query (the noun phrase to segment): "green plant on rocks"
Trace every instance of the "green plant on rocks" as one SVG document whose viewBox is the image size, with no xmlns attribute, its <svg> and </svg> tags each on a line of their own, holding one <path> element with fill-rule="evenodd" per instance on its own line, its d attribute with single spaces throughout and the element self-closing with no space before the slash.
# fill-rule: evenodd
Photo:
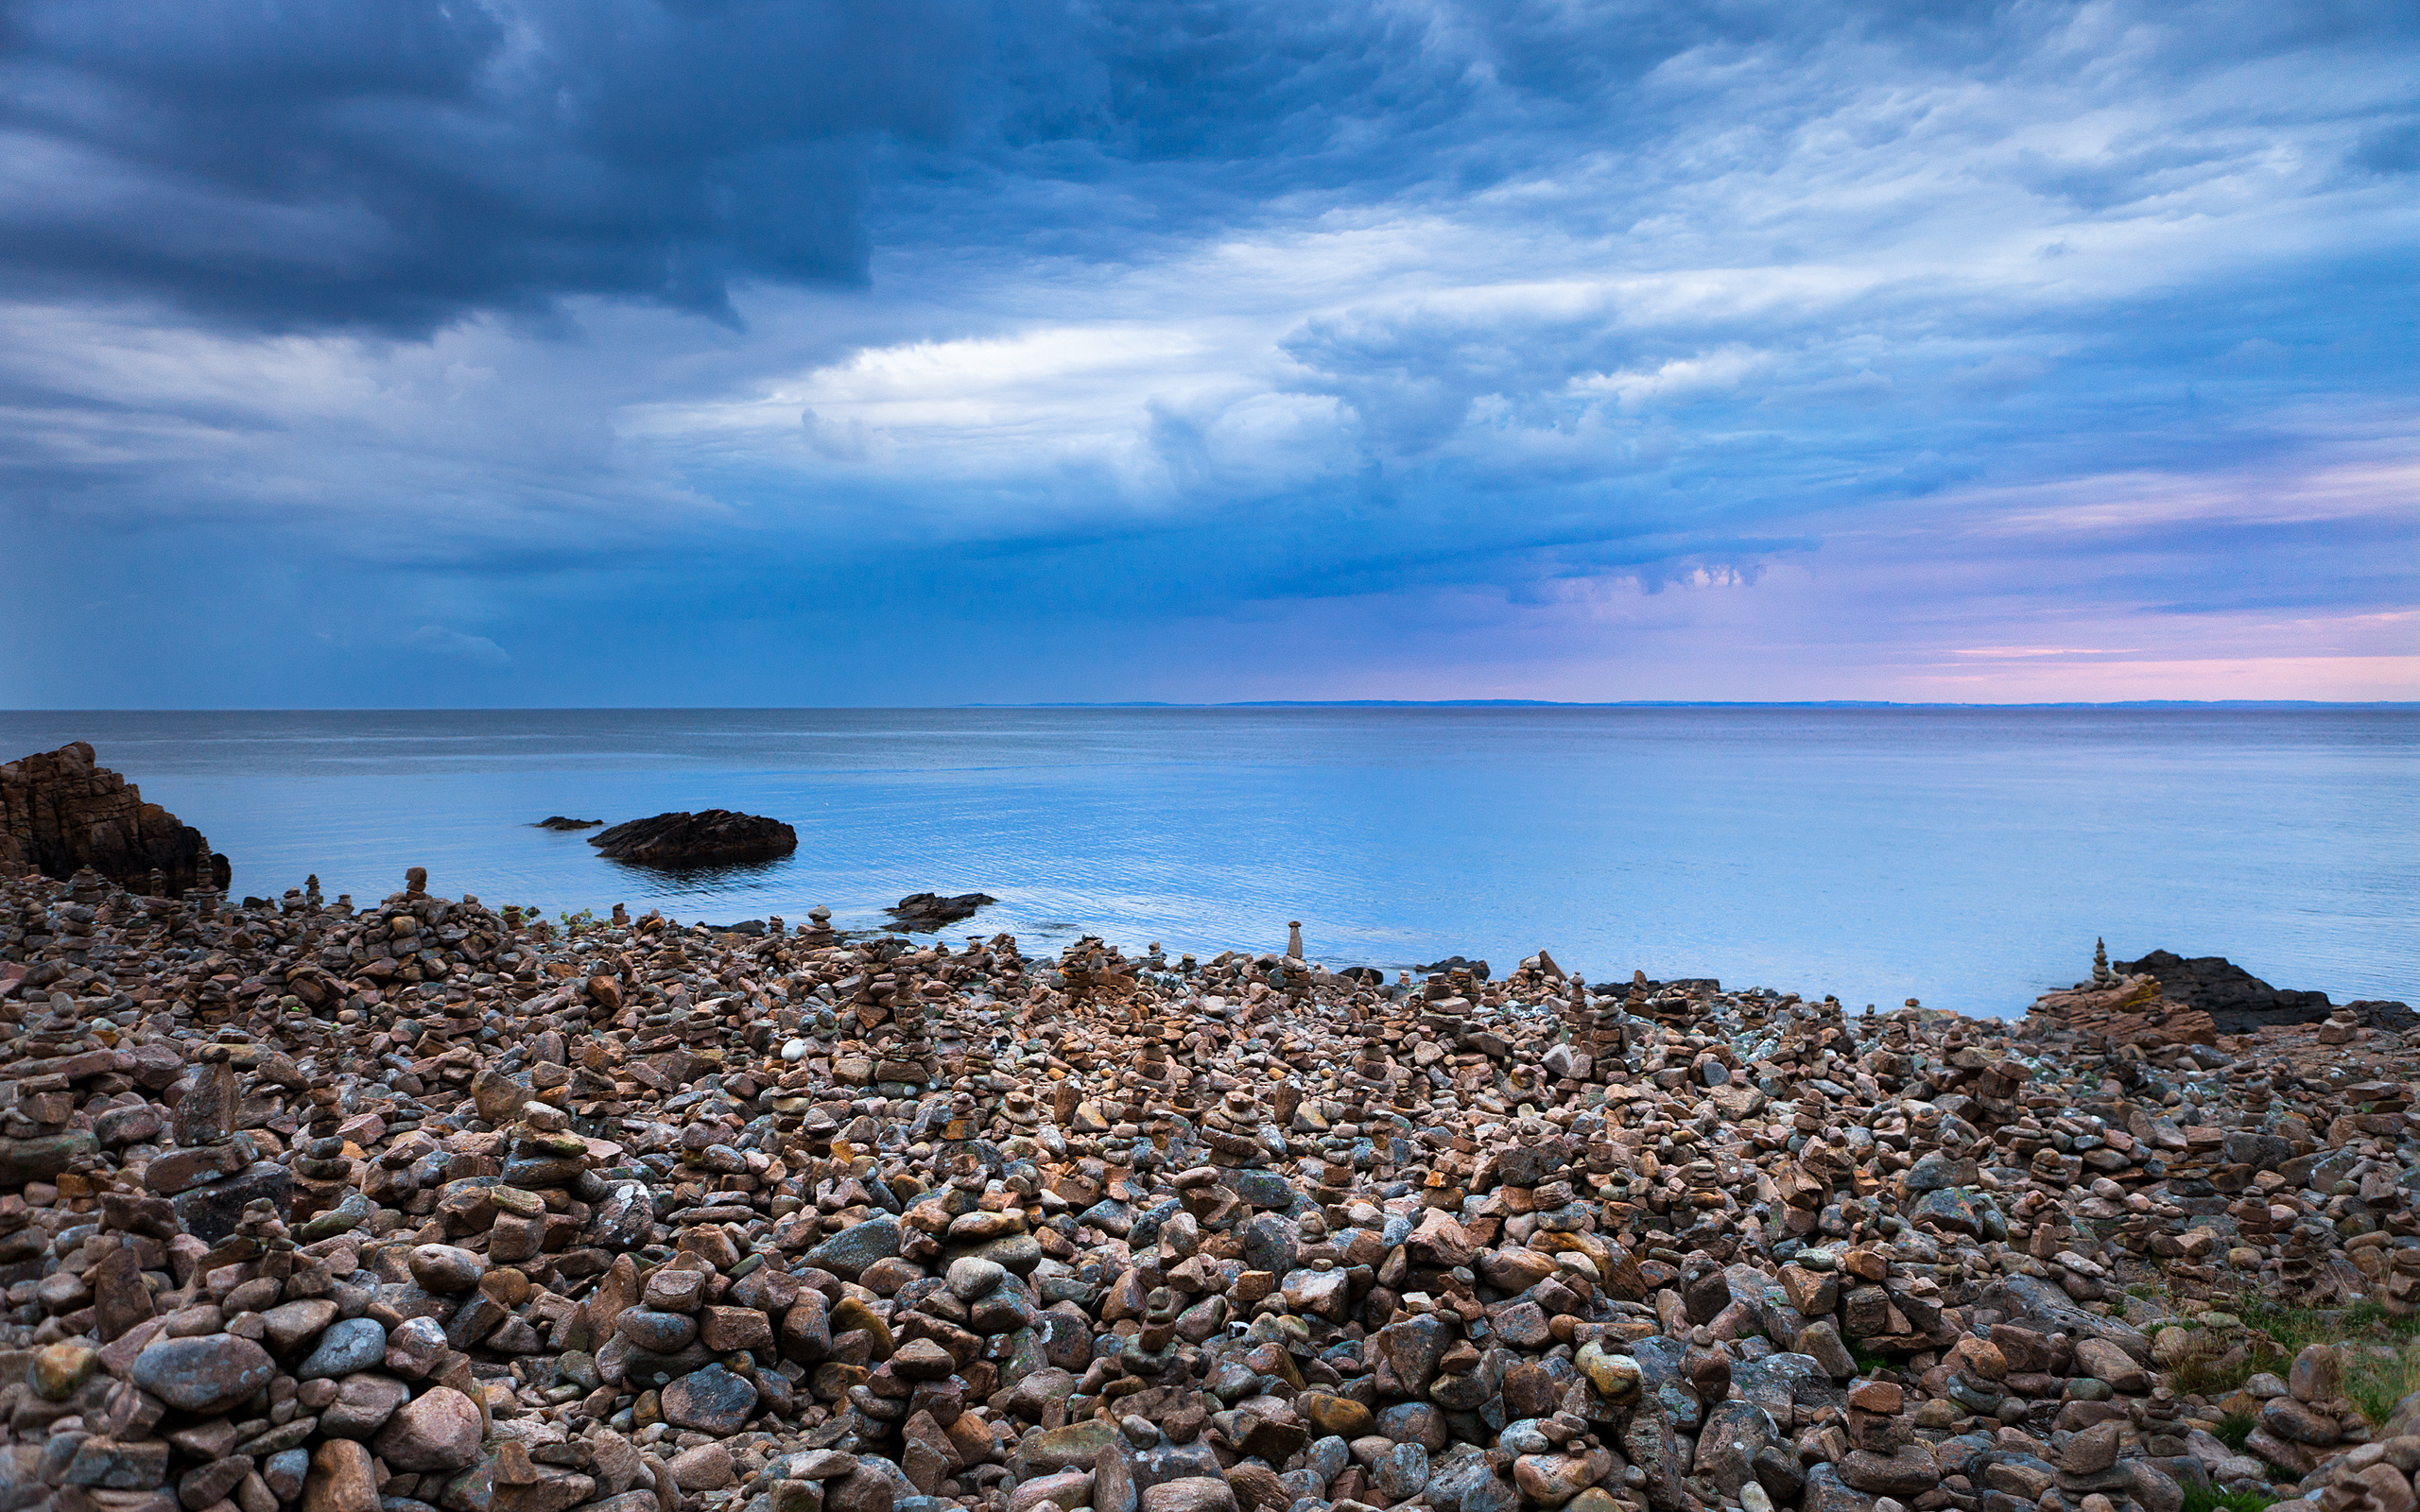
<svg viewBox="0 0 2420 1512">
<path fill-rule="evenodd" d="M 2246 1487 L 2221 1489 L 2213 1487 L 2187 1486 L 2183 1494 L 2182 1512 L 2260 1512 L 2274 1503 L 2273 1497 Z"/>
</svg>

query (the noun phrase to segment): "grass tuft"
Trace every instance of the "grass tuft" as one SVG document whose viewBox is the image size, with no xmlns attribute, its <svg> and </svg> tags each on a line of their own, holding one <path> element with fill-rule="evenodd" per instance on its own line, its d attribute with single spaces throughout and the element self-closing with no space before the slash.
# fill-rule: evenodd
<svg viewBox="0 0 2420 1512">
<path fill-rule="evenodd" d="M 2420 1336 L 2420 1314 L 2398 1316 L 2389 1315 L 2378 1302 L 2367 1299 L 2351 1304 L 2342 1312 L 2346 1332 L 2376 1329 L 2396 1338 L 2410 1340 Z"/>
<path fill-rule="evenodd" d="M 2405 1349 L 2389 1357 L 2366 1351 L 2345 1361 L 2342 1369 L 2342 1393 L 2374 1427 L 2383 1427 L 2404 1398 L 2420 1389 L 2420 1349 Z"/>
<path fill-rule="evenodd" d="M 2252 1415 L 2239 1412 L 2230 1412 L 2223 1415 L 2219 1421 L 2214 1435 L 2232 1452 L 2239 1454 L 2244 1452 L 2249 1435 L 2256 1425 L 2256 1418 Z"/>
<path fill-rule="evenodd" d="M 2261 1512 L 2275 1500 L 2267 1494 L 2249 1488 L 2227 1490 L 2189 1486 L 2185 1489 L 2182 1512 Z"/>
</svg>

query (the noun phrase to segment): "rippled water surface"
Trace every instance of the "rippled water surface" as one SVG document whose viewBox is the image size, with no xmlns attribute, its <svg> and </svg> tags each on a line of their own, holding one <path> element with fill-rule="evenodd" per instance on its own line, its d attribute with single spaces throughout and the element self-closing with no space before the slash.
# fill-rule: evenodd
<svg viewBox="0 0 2420 1512">
<path fill-rule="evenodd" d="M 1904 999 L 2000 1015 L 2084 972 L 2096 934 L 2121 958 L 2156 947 L 2230 956 L 2277 985 L 2420 1002 L 2420 713 L 2398 710 L 1332 709 L 0 713 L 0 750 L 11 756 L 80 738 L 233 858 L 236 892 L 276 895 L 316 870 L 329 894 L 382 897 L 417 863 L 439 890 L 560 911 L 628 903 L 716 922 L 831 906 L 843 926 L 870 926 L 906 892 L 986 890 L 1003 901 L 952 934 L 1008 929 L 1043 950 L 1087 933 L 1180 950 L 1278 947 L 1298 919 L 1314 957 L 1397 968 L 1461 952 L 1505 969 L 1543 945 L 1585 975 L 1705 975 L 1891 1005 Z M 582 837 L 528 827 L 552 813 L 606 821 L 712 806 L 771 815 L 798 828 L 798 852 L 765 867 L 670 879 L 599 860 Z"/>
</svg>

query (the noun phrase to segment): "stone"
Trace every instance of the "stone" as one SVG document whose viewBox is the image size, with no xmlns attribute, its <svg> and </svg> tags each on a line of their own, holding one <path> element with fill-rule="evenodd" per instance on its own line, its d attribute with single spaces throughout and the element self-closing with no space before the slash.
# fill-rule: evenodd
<svg viewBox="0 0 2420 1512">
<path fill-rule="evenodd" d="M 1141 1512 L 1238 1512 L 1233 1488 L 1222 1476 L 1192 1476 L 1176 1479 L 1150 1487 L 1142 1492 Z"/>
<path fill-rule="evenodd" d="M 134 1358 L 130 1375 L 135 1383 L 175 1409 L 200 1415 L 217 1414 L 234 1406 L 267 1386 L 277 1373 L 274 1361 L 258 1343 L 226 1333 L 200 1336 L 164 1339 L 147 1345 Z"/>
<path fill-rule="evenodd" d="M 1610 1465 L 1610 1457 L 1563 1453 L 1535 1453 L 1517 1456 L 1512 1467 L 1514 1484 L 1526 1498 L 1542 1506 L 1561 1506 L 1593 1485 Z"/>
<path fill-rule="evenodd" d="M 376 1435 L 410 1397 L 410 1389 L 404 1382 L 384 1374 L 362 1372 L 347 1376 L 337 1383 L 337 1398 L 320 1412 L 319 1431 L 331 1437 L 367 1441 Z"/>
<path fill-rule="evenodd" d="M 1046 1430 L 1019 1444 L 1015 1453 L 1020 1478 L 1080 1468 L 1089 1468 L 1118 1436 L 1115 1424 L 1092 1419 Z"/>
<path fill-rule="evenodd" d="M 693 812 L 670 813 L 612 826 L 588 839 L 604 858 L 643 866 L 677 869 L 735 865 L 772 859 L 795 850 L 797 843 L 795 829 L 777 820 L 723 810 Z"/>
<path fill-rule="evenodd" d="M 483 1425 L 479 1407 L 458 1390 L 437 1385 L 398 1409 L 372 1441 L 375 1452 L 392 1469 L 409 1471 L 449 1471 L 462 1469 L 477 1458 Z"/>
<path fill-rule="evenodd" d="M 1838 1465 L 1841 1479 L 1855 1489 L 1872 1494 L 1913 1499 L 1934 1488 L 1941 1479 L 1941 1471 L 1931 1453 L 1921 1445 L 1908 1445 L 1886 1456 L 1867 1450 L 1853 1450 Z"/>
<path fill-rule="evenodd" d="M 901 1226 L 896 1218 L 884 1215 L 855 1224 L 811 1248 L 805 1256 L 806 1264 L 834 1272 L 844 1279 L 855 1280 L 870 1265 L 898 1254 L 902 1238 Z"/>
<path fill-rule="evenodd" d="M 1417 1443 L 1395 1443 L 1382 1455 L 1373 1469 L 1372 1486 L 1385 1499 L 1381 1505 L 1390 1505 L 1409 1500 L 1426 1490 L 1429 1474 L 1429 1460 L 1426 1450 Z"/>
<path fill-rule="evenodd" d="M 2319 1447 L 2333 1445 L 2341 1435 L 2340 1427 L 2334 1419 L 2290 1396 L 2274 1398 L 2263 1405 L 2257 1418 L 2260 1427 L 2281 1438 L 2299 1444 Z"/>
<path fill-rule="evenodd" d="M 700 1320 L 687 1313 L 668 1312 L 649 1307 L 636 1307 L 622 1312 L 614 1321 L 614 1332 L 636 1348 L 661 1354 L 673 1354 L 683 1349 L 699 1337 Z"/>
<path fill-rule="evenodd" d="M 378 1484 L 372 1457 L 367 1448 L 359 1442 L 340 1438 L 324 1441 L 310 1456 L 310 1468 L 302 1488 L 302 1512 L 379 1512 Z"/>
<path fill-rule="evenodd" d="M 470 1292 L 475 1288 L 487 1269 L 484 1259 L 472 1251 L 451 1245 L 427 1244 L 415 1246 L 409 1253 L 408 1263 L 414 1281 L 428 1292 L 447 1295 Z"/>
<path fill-rule="evenodd" d="M 177 1194 L 170 1200 L 181 1228 L 210 1245 L 233 1235 L 246 1211 L 255 1202 L 267 1202 L 282 1218 L 290 1214 L 294 1189 L 294 1176 L 285 1165 L 260 1160 L 229 1177 Z"/>
<path fill-rule="evenodd" d="M 389 1346 L 385 1326 L 367 1316 L 335 1321 L 327 1325 L 315 1347 L 295 1367 L 295 1375 L 302 1380 L 345 1376 L 382 1365 Z"/>
<path fill-rule="evenodd" d="M 1019 1482 L 1008 1500 L 1011 1512 L 1032 1512 L 1047 1504 L 1068 1509 L 1090 1506 L 1095 1488 L 1095 1473 L 1088 1470 L 1068 1469 L 1058 1471 Z"/>
<path fill-rule="evenodd" d="M 681 1452 L 666 1463 L 674 1484 L 687 1491 L 717 1490 L 735 1484 L 736 1474 L 731 1452 L 721 1444 L 710 1443 Z"/>
<path fill-rule="evenodd" d="M 721 1436 L 735 1434 L 756 1408 L 760 1397 L 756 1386 L 744 1377 L 732 1373 L 717 1363 L 682 1377 L 662 1390 L 660 1406 L 666 1420 L 681 1427 Z"/>
<path fill-rule="evenodd" d="M 1293 1405 L 1318 1434 L 1350 1439 L 1366 1435 L 1374 1431 L 1374 1418 L 1370 1409 L 1359 1401 L 1322 1391 L 1311 1390 L 1297 1394 Z"/>
<path fill-rule="evenodd" d="M 2337 1351 L 2325 1344 L 2311 1344 L 2300 1350 L 2291 1364 L 2288 1379 L 2288 1390 L 2296 1400 L 2308 1403 L 2331 1400 L 2341 1395 L 2341 1367 Z"/>
<path fill-rule="evenodd" d="M 124 1441 L 96 1435 L 78 1443 L 61 1477 L 63 1485 L 126 1491 L 147 1490 L 160 1486 L 167 1477 L 169 1444 L 156 1440 Z"/>
<path fill-rule="evenodd" d="M 27 1380 L 37 1394 L 47 1400 L 65 1401 L 89 1379 L 99 1358 L 98 1352 L 82 1340 L 68 1340 L 47 1345 L 34 1354 Z"/>
<path fill-rule="evenodd" d="M 301 1345 L 315 1339 L 336 1320 L 338 1309 L 336 1303 L 324 1298 L 309 1298 L 281 1304 L 268 1309 L 261 1314 L 268 1345 L 277 1352 L 290 1356 Z"/>
<path fill-rule="evenodd" d="M 1780 1443 L 1782 1435 L 1770 1415 L 1761 1407 L 1743 1400 L 1720 1402 L 1708 1412 L 1701 1430 L 1693 1462 L 1694 1473 L 1721 1489 L 1726 1497 L 1736 1498 L 1741 1486 L 1754 1480 L 1753 1464 L 1758 1453 Z"/>
<path fill-rule="evenodd" d="M 2147 1391 L 2150 1385 L 2147 1373 L 2127 1351 L 2116 1344 L 2101 1338 L 2078 1339 L 2073 1347 L 2077 1372 L 2106 1382 L 2116 1391 L 2132 1394 Z"/>
<path fill-rule="evenodd" d="M 2121 1440 L 2119 1424 L 2107 1422 L 2078 1431 L 2070 1436 L 2060 1457 L 2061 1468 L 2073 1475 L 2090 1475 L 2107 1469 L 2117 1462 Z"/>
<path fill-rule="evenodd" d="M 407 1318 L 396 1325 L 389 1334 L 384 1360 L 387 1369 L 410 1380 L 419 1380 L 431 1370 L 448 1347 L 444 1329 L 432 1318 L 424 1316 Z"/>
<path fill-rule="evenodd" d="M 986 894 L 975 892 L 945 897 L 929 892 L 908 895 L 887 910 L 901 930 L 910 933 L 931 933 L 970 917 L 981 907 L 999 901 Z"/>
</svg>

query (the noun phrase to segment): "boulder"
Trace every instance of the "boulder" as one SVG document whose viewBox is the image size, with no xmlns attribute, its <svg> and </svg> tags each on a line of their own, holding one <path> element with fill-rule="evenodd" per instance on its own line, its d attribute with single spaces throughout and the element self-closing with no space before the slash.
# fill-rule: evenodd
<svg viewBox="0 0 2420 1512">
<path fill-rule="evenodd" d="M 612 826 L 588 840 L 606 858 L 652 868 L 682 869 L 735 865 L 769 860 L 796 850 L 797 835 L 792 826 L 770 818 L 721 810 L 669 813 Z"/>
</svg>

